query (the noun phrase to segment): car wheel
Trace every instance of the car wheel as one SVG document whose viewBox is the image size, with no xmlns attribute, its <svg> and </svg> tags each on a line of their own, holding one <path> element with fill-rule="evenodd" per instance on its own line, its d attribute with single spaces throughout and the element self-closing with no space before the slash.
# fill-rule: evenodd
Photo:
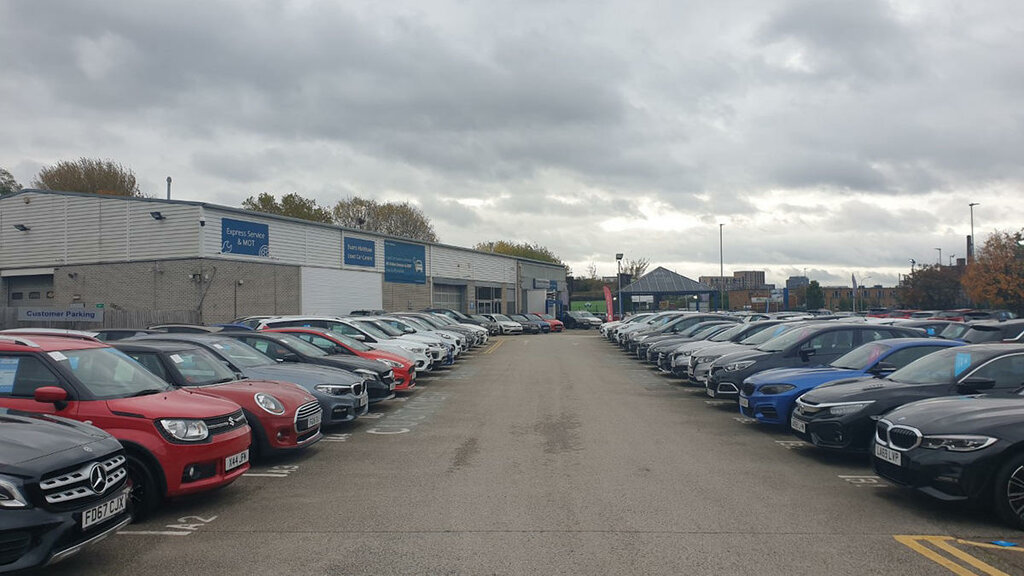
<svg viewBox="0 0 1024 576">
<path fill-rule="evenodd" d="M 127 460 L 128 481 L 130 485 L 130 498 L 135 518 L 142 519 L 155 510 L 161 501 L 160 487 L 153 474 L 145 462 L 136 456 L 128 455 Z"/>
<path fill-rule="evenodd" d="M 1024 529 L 1024 454 L 1019 453 L 1010 457 L 1000 469 L 996 477 L 994 492 L 994 503 L 996 511 L 1003 520 L 1018 529 Z"/>
</svg>

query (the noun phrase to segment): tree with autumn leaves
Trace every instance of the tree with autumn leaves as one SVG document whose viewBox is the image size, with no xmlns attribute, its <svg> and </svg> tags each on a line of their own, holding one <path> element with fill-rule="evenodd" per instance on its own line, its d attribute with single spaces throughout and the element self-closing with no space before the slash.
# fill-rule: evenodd
<svg viewBox="0 0 1024 576">
<path fill-rule="evenodd" d="M 1015 233 L 999 232 L 990 235 L 967 268 L 962 279 L 962 284 L 968 296 L 977 307 L 1008 309 L 1024 316 L 1024 229 Z"/>
</svg>

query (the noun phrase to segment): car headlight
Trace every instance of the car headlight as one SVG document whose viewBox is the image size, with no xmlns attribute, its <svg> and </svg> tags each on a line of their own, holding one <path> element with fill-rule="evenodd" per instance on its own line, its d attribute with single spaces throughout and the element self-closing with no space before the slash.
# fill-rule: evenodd
<svg viewBox="0 0 1024 576">
<path fill-rule="evenodd" d="M 438 333 L 438 334 L 441 338 L 449 340 L 453 339 L 453 337 L 451 335 L 442 333 Z"/>
<path fill-rule="evenodd" d="M 874 402 L 872 400 L 867 402 L 856 402 L 834 405 L 828 408 L 829 415 L 837 417 L 857 413 Z"/>
<path fill-rule="evenodd" d="M 923 437 L 920 446 L 921 448 L 932 449 L 944 449 L 956 452 L 969 452 L 983 449 L 995 443 L 998 439 L 992 437 L 976 435 L 931 435 Z"/>
<path fill-rule="evenodd" d="M 701 356 L 696 358 L 695 362 L 698 364 L 706 364 L 714 361 L 718 357 L 714 356 Z"/>
<path fill-rule="evenodd" d="M 348 394 L 352 392 L 351 386 L 346 385 L 324 384 L 314 385 L 314 389 L 318 392 L 329 395 L 338 396 Z"/>
<path fill-rule="evenodd" d="M 791 384 L 774 384 L 770 385 L 764 386 L 758 390 L 761 394 L 770 395 L 774 395 L 783 393 L 795 389 L 795 386 Z"/>
<path fill-rule="evenodd" d="M 189 419 L 163 419 L 158 421 L 162 429 L 172 438 L 179 441 L 188 442 L 195 442 L 202 441 L 208 438 L 209 432 L 205 422 L 201 420 Z"/>
<path fill-rule="evenodd" d="M 0 476 L 0 508 L 5 508 L 9 509 L 18 508 L 26 508 L 30 506 L 27 499 L 21 489 L 21 481 L 15 478 L 7 476 Z"/>
<path fill-rule="evenodd" d="M 255 402 L 264 410 L 269 413 L 275 415 L 282 415 L 285 411 L 285 407 L 280 401 L 270 394 L 259 392 L 254 395 Z"/>
<path fill-rule="evenodd" d="M 367 379 L 376 380 L 378 377 L 376 373 L 370 370 L 366 369 L 354 369 L 353 372 L 362 376 Z"/>
<path fill-rule="evenodd" d="M 426 347 L 421 346 L 403 345 L 402 347 L 407 350 L 415 354 L 422 354 L 426 352 Z"/>
<path fill-rule="evenodd" d="M 734 362 L 727 364 L 722 367 L 724 371 L 729 372 L 733 372 L 743 370 L 755 364 L 757 362 L 754 360 L 748 360 L 742 361 Z"/>
<path fill-rule="evenodd" d="M 402 363 L 390 360 L 389 359 L 377 358 L 377 361 L 386 365 L 392 368 L 400 368 L 404 365 Z"/>
</svg>

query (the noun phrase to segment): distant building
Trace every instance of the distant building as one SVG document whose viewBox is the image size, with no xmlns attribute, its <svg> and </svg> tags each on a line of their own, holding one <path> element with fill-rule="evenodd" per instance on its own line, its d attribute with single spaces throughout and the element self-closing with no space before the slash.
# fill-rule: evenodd
<svg viewBox="0 0 1024 576">
<path fill-rule="evenodd" d="M 699 282 L 713 287 L 717 290 L 746 290 L 773 289 L 775 285 L 769 285 L 765 283 L 765 275 L 764 271 L 737 271 L 731 276 L 699 276 Z"/>
<path fill-rule="evenodd" d="M 792 291 L 802 287 L 806 287 L 809 286 L 809 278 L 805 276 L 790 276 L 786 281 L 786 288 Z"/>
</svg>

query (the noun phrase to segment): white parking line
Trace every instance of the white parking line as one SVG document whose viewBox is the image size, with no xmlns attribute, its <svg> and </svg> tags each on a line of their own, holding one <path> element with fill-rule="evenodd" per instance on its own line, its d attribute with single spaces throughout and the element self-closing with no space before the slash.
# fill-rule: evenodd
<svg viewBox="0 0 1024 576">
<path fill-rule="evenodd" d="M 192 532 L 163 531 L 125 531 L 123 530 L 117 533 L 120 535 L 145 535 L 168 536 L 187 536 L 192 534 Z"/>
</svg>

